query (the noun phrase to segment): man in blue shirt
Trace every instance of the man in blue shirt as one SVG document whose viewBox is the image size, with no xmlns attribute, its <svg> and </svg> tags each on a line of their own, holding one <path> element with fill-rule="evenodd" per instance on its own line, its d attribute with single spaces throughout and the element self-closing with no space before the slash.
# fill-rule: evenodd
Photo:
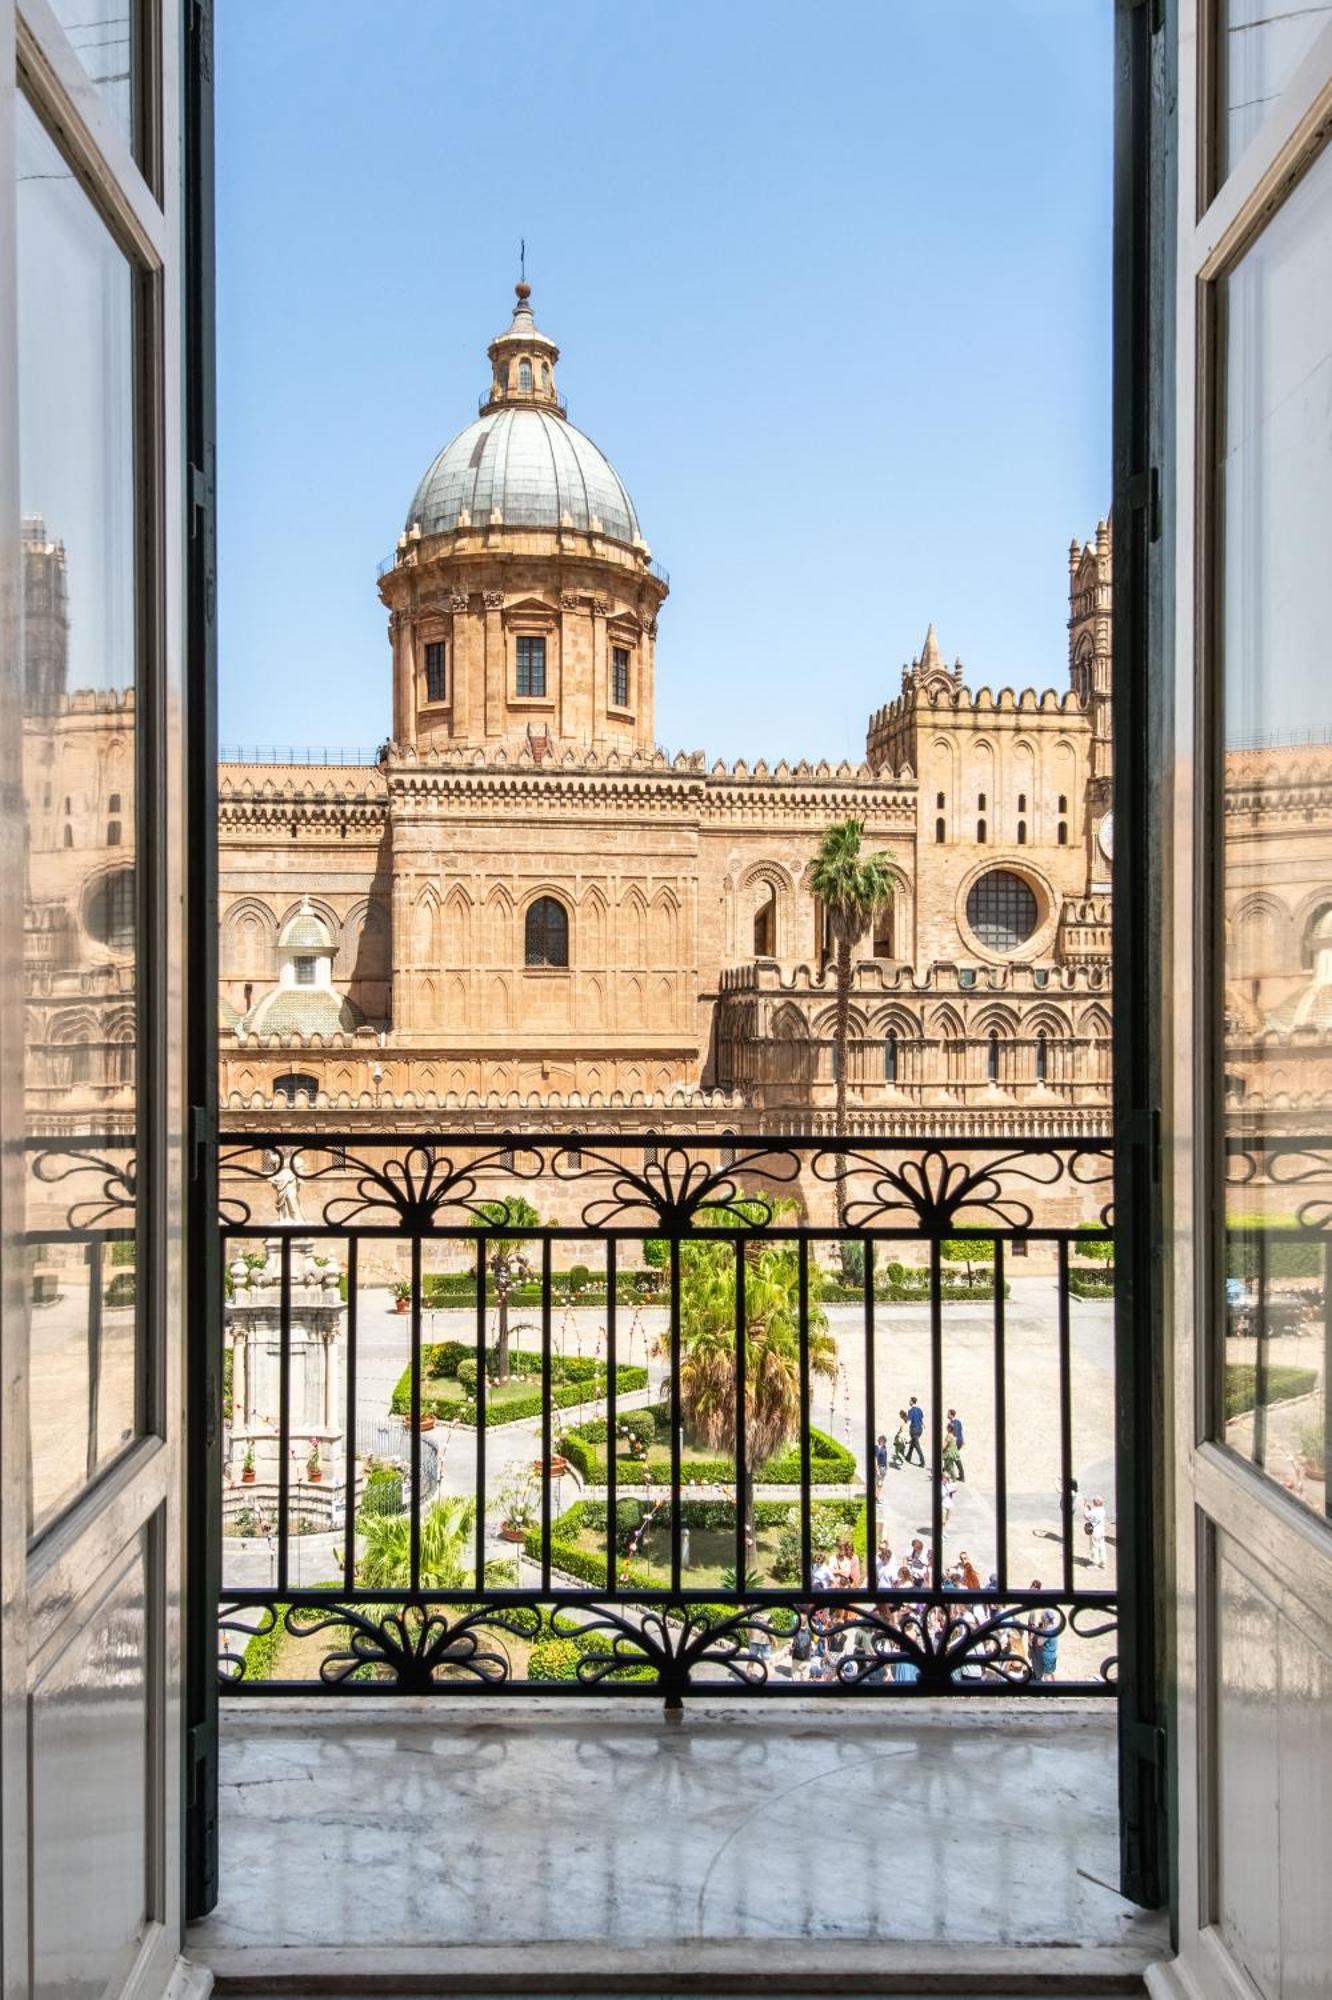
<svg viewBox="0 0 1332 2000">
<path fill-rule="evenodd" d="M 914 1461 L 923 1467 L 925 1462 L 921 1444 L 925 1421 L 924 1412 L 915 1396 L 911 1396 L 907 1413 L 909 1440 L 906 1458 L 907 1463 Z"/>
</svg>

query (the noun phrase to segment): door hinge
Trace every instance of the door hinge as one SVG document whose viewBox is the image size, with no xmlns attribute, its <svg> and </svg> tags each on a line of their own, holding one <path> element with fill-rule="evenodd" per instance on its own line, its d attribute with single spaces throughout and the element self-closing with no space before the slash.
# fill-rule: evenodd
<svg viewBox="0 0 1332 2000">
<path fill-rule="evenodd" d="M 1152 466 L 1149 470 L 1132 475 L 1129 479 L 1127 489 L 1128 505 L 1133 512 L 1145 512 L 1148 539 L 1151 543 L 1159 540 L 1161 530 L 1160 509 L 1160 484 L 1158 467 Z"/>
<path fill-rule="evenodd" d="M 1153 1182 L 1160 1182 L 1162 1166 L 1162 1121 L 1159 1107 L 1139 1108 L 1126 1113 L 1121 1130 L 1123 1137 L 1129 1145 L 1146 1152 Z"/>
<path fill-rule="evenodd" d="M 189 1170 L 191 1182 L 197 1182 L 202 1178 L 207 1150 L 211 1140 L 211 1120 L 205 1107 L 196 1105 L 190 1107 L 190 1163 Z"/>
<path fill-rule="evenodd" d="M 201 522 L 207 511 L 208 501 L 207 481 L 203 469 L 191 461 L 189 465 L 190 539 L 196 538 L 200 532 Z"/>
<path fill-rule="evenodd" d="M 186 1757 L 188 1778 L 188 1805 L 196 1807 L 202 1794 L 202 1775 L 216 1751 L 217 1734 L 215 1725 L 209 1721 L 191 1725 L 187 1733 Z"/>
</svg>

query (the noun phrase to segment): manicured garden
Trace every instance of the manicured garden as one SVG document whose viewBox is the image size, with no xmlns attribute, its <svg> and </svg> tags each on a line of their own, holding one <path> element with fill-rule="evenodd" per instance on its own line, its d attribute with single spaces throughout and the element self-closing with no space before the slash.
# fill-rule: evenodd
<svg viewBox="0 0 1332 2000">
<path fill-rule="evenodd" d="M 626 1497 L 616 1503 L 617 1587 L 661 1590 L 671 1582 L 671 1509 L 668 1502 Z M 681 1569 L 685 1588 L 735 1588 L 736 1520 L 733 1500 L 688 1499 L 681 1501 L 681 1530 L 688 1535 L 688 1560 Z M 598 1588 L 605 1585 L 607 1569 L 608 1506 L 604 1500 L 577 1500 L 551 1523 L 550 1557 L 553 1568 Z M 800 1503 L 757 1500 L 752 1508 L 755 1546 L 751 1551 L 748 1581 L 759 1587 L 788 1586 L 799 1581 L 801 1572 Z M 865 1565 L 865 1502 L 849 1499 L 813 1502 L 811 1513 L 811 1541 L 816 1554 L 826 1552 L 847 1535 Z M 534 1561 L 541 1561 L 541 1532 L 535 1527 L 526 1536 L 526 1554 Z"/>
<path fill-rule="evenodd" d="M 475 1347 L 459 1341 L 424 1344 L 421 1351 L 421 1415 L 475 1427 L 477 1420 L 477 1364 Z M 488 1427 L 540 1417 L 543 1405 L 541 1351 L 514 1346 L 509 1349 L 510 1374 L 505 1382 L 495 1379 L 495 1350 L 488 1350 L 485 1422 Z M 551 1403 L 555 1409 L 574 1408 L 606 1397 L 610 1381 L 608 1365 L 597 1357 L 551 1354 Z M 615 1370 L 616 1393 L 624 1396 L 647 1386 L 648 1371 L 642 1366 L 622 1365 Z M 393 1413 L 406 1417 L 411 1411 L 411 1366 L 400 1377 L 390 1401 Z"/>
<path fill-rule="evenodd" d="M 665 1483 L 672 1477 L 669 1409 L 661 1404 L 624 1413 L 617 1418 L 616 1460 L 617 1478 L 624 1484 Z M 581 1422 L 562 1433 L 562 1452 L 587 1485 L 605 1485 L 608 1477 L 607 1420 L 598 1418 Z M 811 1484 L 835 1485 L 853 1482 L 857 1475 L 855 1454 L 812 1425 L 810 1431 Z M 699 1443 L 687 1442 L 682 1456 L 681 1479 L 685 1486 L 734 1484 L 734 1456 Z M 756 1485 L 798 1484 L 802 1469 L 800 1447 L 793 1441 L 753 1470 Z"/>
</svg>

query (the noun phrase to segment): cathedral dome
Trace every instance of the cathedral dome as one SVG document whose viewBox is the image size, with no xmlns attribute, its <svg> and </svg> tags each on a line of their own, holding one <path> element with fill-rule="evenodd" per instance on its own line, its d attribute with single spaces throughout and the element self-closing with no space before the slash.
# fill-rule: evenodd
<svg viewBox="0 0 1332 2000">
<path fill-rule="evenodd" d="M 641 537 L 633 502 L 610 462 L 592 441 L 551 409 L 508 406 L 491 411 L 459 433 L 438 455 L 419 484 L 405 525 L 428 536 L 466 526 L 483 527 L 499 520 L 506 526 L 554 530 L 564 527 L 603 534 L 631 545 Z"/>
<path fill-rule="evenodd" d="M 633 502 L 611 463 L 593 442 L 568 422 L 552 375 L 559 347 L 534 325 L 528 284 L 520 283 L 512 323 L 488 348 L 493 380 L 478 420 L 465 428 L 438 454 L 417 488 L 405 526 L 425 536 L 493 525 L 553 530 L 563 527 L 605 535 L 631 545 L 642 541 Z"/>
</svg>

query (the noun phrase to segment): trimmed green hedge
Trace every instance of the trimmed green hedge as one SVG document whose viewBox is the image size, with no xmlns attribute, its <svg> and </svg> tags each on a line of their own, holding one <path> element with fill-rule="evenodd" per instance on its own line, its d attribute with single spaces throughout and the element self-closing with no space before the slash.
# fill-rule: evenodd
<svg viewBox="0 0 1332 2000">
<path fill-rule="evenodd" d="M 1313 1393 L 1320 1377 L 1315 1369 L 1286 1366 L 1271 1366 L 1266 1371 L 1267 1407 Z M 1254 1408 L 1257 1384 L 1257 1368 L 1250 1364 L 1227 1364 L 1225 1372 L 1225 1414 L 1228 1420 L 1243 1415 Z"/>
<path fill-rule="evenodd" d="M 1321 1277 L 1323 1269 L 1324 1242 L 1314 1235 L 1290 1237 L 1290 1233 L 1299 1227 L 1293 1218 L 1261 1217 L 1227 1217 L 1226 1222 L 1226 1277 L 1241 1280 L 1247 1287 L 1257 1283 L 1264 1268 L 1268 1282 Z"/>
<path fill-rule="evenodd" d="M 563 1434 L 563 1452 L 585 1482 L 604 1484 L 608 1474 L 603 1449 L 608 1433 L 605 1419 L 592 1419 Z M 855 1454 L 812 1425 L 810 1432 L 811 1480 L 813 1484 L 843 1484 L 856 1479 Z M 685 1486 L 735 1483 L 735 1466 L 733 1458 L 700 1459 L 685 1455 L 681 1463 L 681 1482 Z M 798 1484 L 801 1477 L 801 1454 L 798 1442 L 785 1447 L 754 1474 L 756 1485 Z M 669 1436 L 669 1414 L 662 1405 L 651 1408 L 655 1431 Z M 632 1461 L 626 1461 L 619 1468 L 619 1478 L 631 1483 L 635 1469 Z M 647 1413 L 637 1411 L 625 1414 L 625 1424 Z"/>
<path fill-rule="evenodd" d="M 475 1307 L 477 1295 L 476 1275 L 473 1271 L 424 1274 L 421 1281 L 422 1306 L 428 1310 Z M 593 1274 L 575 1284 L 576 1271 L 587 1267 L 576 1267 L 568 1272 L 552 1272 L 551 1295 L 554 1302 L 587 1305 L 605 1304 L 607 1288 L 604 1274 Z M 617 1299 L 623 1303 L 635 1303 L 663 1292 L 659 1278 L 651 1272 L 621 1271 L 617 1273 Z M 532 1281 L 513 1286 L 508 1295 L 510 1306 L 540 1305 L 542 1298 L 541 1282 Z M 486 1298 L 491 1305 L 497 1302 L 492 1278 L 487 1277 Z"/>
<path fill-rule="evenodd" d="M 454 1377 L 462 1382 L 461 1368 L 469 1359 L 475 1363 L 475 1350 L 457 1341 L 425 1344 L 422 1349 L 422 1412 L 470 1425 L 476 1424 L 477 1408 L 472 1395 L 460 1399 L 429 1394 L 429 1380 Z M 610 1374 L 604 1363 L 587 1356 L 551 1356 L 552 1406 L 557 1409 L 572 1408 L 606 1394 Z M 528 1393 L 493 1402 L 487 1398 L 486 1428 L 522 1421 L 541 1414 L 544 1399 L 539 1382 Z M 621 1396 L 644 1388 L 649 1380 L 646 1368 L 622 1364 L 616 1371 L 616 1390 Z M 389 1405 L 394 1414 L 408 1416 L 411 1406 L 411 1372 L 409 1363 L 396 1385 Z M 518 1374 L 541 1373 L 541 1354 L 535 1350 L 510 1349 L 510 1365 Z"/>
<path fill-rule="evenodd" d="M 264 1681 L 272 1678 L 272 1671 L 284 1636 L 287 1605 L 279 1603 L 273 1606 L 273 1623 L 270 1630 L 257 1632 L 247 1643 L 243 1654 L 244 1676 L 245 1681 Z"/>
<path fill-rule="evenodd" d="M 1084 1300 L 1113 1298 L 1115 1291 L 1114 1272 L 1101 1267 L 1085 1270 L 1074 1266 L 1069 1269 L 1069 1287 L 1070 1295 Z"/>
</svg>

